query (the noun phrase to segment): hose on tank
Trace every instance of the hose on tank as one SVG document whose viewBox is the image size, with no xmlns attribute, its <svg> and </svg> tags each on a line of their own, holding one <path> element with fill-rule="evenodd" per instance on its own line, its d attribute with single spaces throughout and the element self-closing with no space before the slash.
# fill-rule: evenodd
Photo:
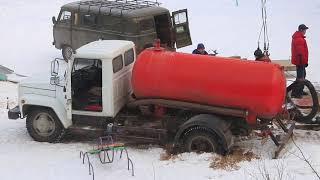
<svg viewBox="0 0 320 180">
<path fill-rule="evenodd" d="M 308 124 L 316 124 L 320 123 L 319 121 L 313 121 L 314 118 L 317 114 L 319 110 L 319 101 L 317 92 L 315 88 L 311 82 L 307 80 L 303 80 L 305 81 L 295 81 L 290 85 L 287 88 L 287 102 L 294 104 L 292 101 L 290 95 L 289 97 L 289 93 L 293 91 L 295 89 L 301 86 L 304 86 L 308 88 L 311 96 L 312 98 L 312 105 L 310 113 L 306 114 L 306 115 L 301 112 L 296 106 L 292 109 L 296 115 L 294 120 L 300 122 Z"/>
</svg>

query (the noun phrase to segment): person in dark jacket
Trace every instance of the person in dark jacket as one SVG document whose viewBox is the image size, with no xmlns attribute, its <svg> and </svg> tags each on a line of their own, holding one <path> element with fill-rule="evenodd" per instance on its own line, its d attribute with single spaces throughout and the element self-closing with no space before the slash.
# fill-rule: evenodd
<svg viewBox="0 0 320 180">
<path fill-rule="evenodd" d="M 197 49 L 195 49 L 192 53 L 192 54 L 207 55 L 209 54 L 205 51 L 205 47 L 204 44 L 200 43 L 199 43 L 197 47 Z"/>
<path fill-rule="evenodd" d="M 306 75 L 306 69 L 305 69 L 308 65 L 308 48 L 306 40 L 305 41 L 306 36 L 305 36 L 307 29 L 309 29 L 306 25 L 302 24 L 298 26 L 298 31 L 295 32 L 292 37 L 291 51 L 292 55 L 291 59 L 291 63 L 295 65 L 297 74 L 296 80 L 298 81 L 302 81 L 305 79 Z M 307 93 L 303 92 L 304 86 L 299 86 L 299 87 L 295 89 L 292 93 L 292 97 L 299 98 L 303 97 L 301 96 L 303 95 L 307 95 Z"/>
<path fill-rule="evenodd" d="M 256 49 L 254 53 L 255 59 L 256 61 L 271 62 L 270 58 L 263 53 L 262 51 L 258 46 L 257 51 Z"/>
</svg>

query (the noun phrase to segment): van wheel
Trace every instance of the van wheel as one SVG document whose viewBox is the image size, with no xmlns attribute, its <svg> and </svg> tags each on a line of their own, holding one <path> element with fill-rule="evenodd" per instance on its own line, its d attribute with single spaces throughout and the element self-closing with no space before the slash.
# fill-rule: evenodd
<svg viewBox="0 0 320 180">
<path fill-rule="evenodd" d="M 65 130 L 59 119 L 56 115 L 52 110 L 44 109 L 36 109 L 38 110 L 34 110 L 29 113 L 26 120 L 26 124 L 27 130 L 29 134 L 35 141 L 44 142 L 48 142 L 52 143 L 59 142 L 63 137 L 65 133 Z"/>
<path fill-rule="evenodd" d="M 218 148 L 218 144 L 216 136 L 208 130 L 204 128 L 200 128 L 198 126 L 197 128 L 193 128 L 186 132 L 186 133 L 183 139 L 184 150 L 187 152 L 194 152 L 198 153 L 209 152 L 215 152 L 219 153 Z"/>
<path fill-rule="evenodd" d="M 68 62 L 70 60 L 71 60 L 73 52 L 73 51 L 72 47 L 71 47 L 67 45 L 65 45 L 64 47 L 63 45 L 62 51 L 62 55 L 65 61 Z"/>
</svg>

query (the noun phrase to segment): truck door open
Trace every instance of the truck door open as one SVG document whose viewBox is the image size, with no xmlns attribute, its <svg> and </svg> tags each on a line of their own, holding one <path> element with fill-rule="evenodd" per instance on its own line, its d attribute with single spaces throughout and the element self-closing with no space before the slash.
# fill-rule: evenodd
<svg viewBox="0 0 320 180">
<path fill-rule="evenodd" d="M 71 122 L 72 122 L 72 95 L 71 82 L 72 84 L 71 79 L 71 77 L 72 71 L 71 71 L 74 60 L 73 59 L 68 63 L 68 67 L 65 74 L 66 76 L 65 90 L 66 94 L 65 96 L 66 100 L 66 104 L 67 120 Z"/>
<path fill-rule="evenodd" d="M 66 124 L 72 124 L 72 101 L 71 80 L 71 73 L 70 69 L 72 66 L 73 60 L 72 60 L 67 64 L 65 64 L 64 59 L 62 59 L 56 58 L 55 60 L 51 61 L 51 73 L 50 84 L 55 86 L 55 91 L 58 102 L 60 102 L 59 107 L 64 110 L 65 110 L 66 114 L 62 115 L 64 118 L 59 120 L 66 122 Z"/>
<path fill-rule="evenodd" d="M 192 42 L 189 28 L 188 15 L 187 9 L 183 9 L 183 10 L 176 11 L 172 13 L 173 25 L 173 32 L 175 36 L 176 44 L 177 48 L 186 47 L 184 46 L 192 45 Z"/>
</svg>

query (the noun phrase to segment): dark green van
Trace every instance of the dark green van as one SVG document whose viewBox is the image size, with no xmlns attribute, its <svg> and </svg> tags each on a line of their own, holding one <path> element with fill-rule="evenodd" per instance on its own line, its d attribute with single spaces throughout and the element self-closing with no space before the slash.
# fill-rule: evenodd
<svg viewBox="0 0 320 180">
<path fill-rule="evenodd" d="M 57 49 L 62 49 L 62 55 L 66 60 L 70 59 L 74 50 L 88 43 L 99 39 L 106 40 L 127 40 L 135 42 L 137 53 L 142 51 L 146 47 L 150 46 L 157 38 L 161 40 L 162 46 L 172 49 L 184 47 L 192 44 L 190 34 L 187 9 L 177 11 L 170 14 L 169 10 L 160 6 L 159 2 L 139 0 L 91 0 L 89 1 L 79 1 L 70 3 L 62 6 L 57 19 L 53 16 L 52 20 L 54 24 L 53 29 L 54 44 Z"/>
</svg>

